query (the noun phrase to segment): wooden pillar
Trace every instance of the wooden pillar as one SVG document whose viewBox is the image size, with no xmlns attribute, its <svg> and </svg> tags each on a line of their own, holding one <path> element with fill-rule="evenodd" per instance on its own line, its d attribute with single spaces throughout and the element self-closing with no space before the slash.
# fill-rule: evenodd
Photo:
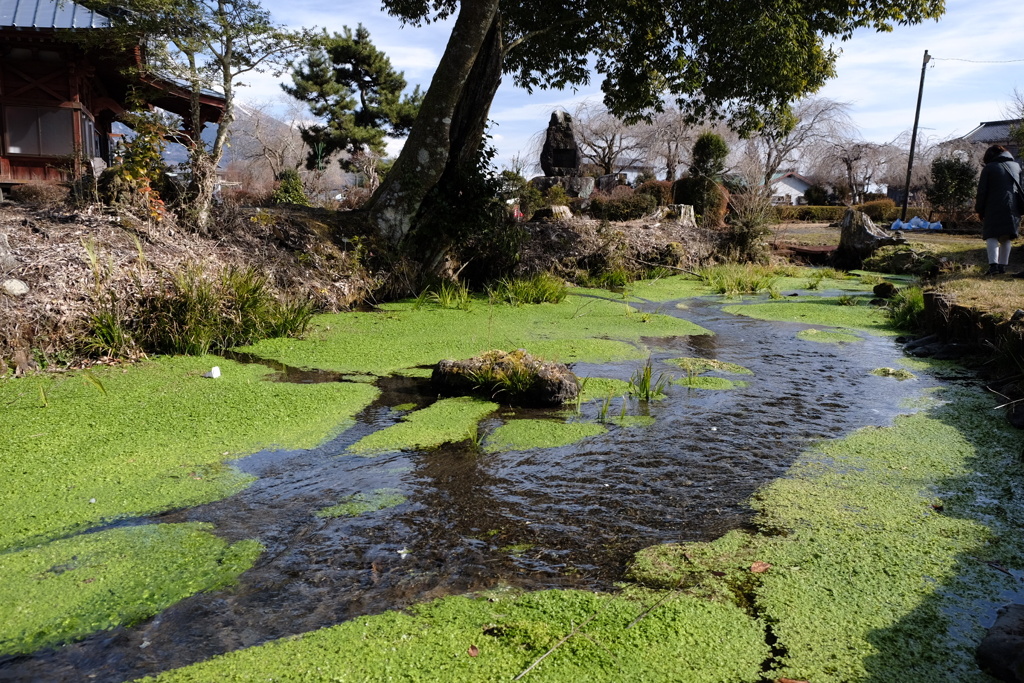
<svg viewBox="0 0 1024 683">
<path fill-rule="evenodd" d="M 85 147 L 82 132 L 81 111 L 82 107 L 81 98 L 81 74 L 77 62 L 68 60 L 69 100 L 72 111 L 72 169 L 73 179 L 79 178 L 83 175 L 82 158 Z"/>
</svg>

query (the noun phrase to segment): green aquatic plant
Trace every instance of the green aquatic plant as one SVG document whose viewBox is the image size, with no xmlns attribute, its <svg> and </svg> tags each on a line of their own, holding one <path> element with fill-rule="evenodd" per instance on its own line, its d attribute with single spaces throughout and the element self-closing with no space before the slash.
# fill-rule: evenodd
<svg viewBox="0 0 1024 683">
<path fill-rule="evenodd" d="M 862 341 L 861 337 L 849 331 L 836 329 L 828 330 L 824 330 L 811 328 L 798 332 L 796 336 L 800 339 L 807 341 L 812 341 L 822 343 L 849 343 Z"/>
<path fill-rule="evenodd" d="M 235 652 L 148 679 L 153 683 L 179 683 L 207 681 L 322 679 L 325 671 L 338 680 L 426 680 L 467 683 L 516 679 L 557 681 L 580 680 L 596 683 L 619 681 L 674 681 L 680 683 L 754 683 L 763 679 L 761 665 L 770 655 L 762 623 L 732 604 L 710 602 L 675 593 L 662 601 L 649 593 L 632 596 L 594 594 L 586 591 L 566 590 L 510 595 L 492 591 L 485 597 L 452 597 L 412 607 L 405 611 L 358 618 L 329 628 Z"/>
<path fill-rule="evenodd" d="M 843 306 L 856 306 L 861 304 L 862 300 L 861 298 L 853 295 L 844 295 L 837 296 L 837 304 Z"/>
<path fill-rule="evenodd" d="M 647 401 L 660 399 L 664 397 L 664 390 L 672 381 L 671 376 L 661 372 L 655 379 L 653 372 L 652 358 L 648 357 L 646 363 L 634 372 L 629 381 L 628 394 L 642 401 Z"/>
<path fill-rule="evenodd" d="M 483 418 L 498 409 L 498 404 L 469 397 L 457 397 L 437 401 L 429 407 L 404 415 L 397 424 L 369 434 L 349 447 L 349 452 L 366 456 L 372 456 L 387 452 L 409 449 L 433 449 L 445 443 L 453 443 L 465 440 L 468 433 Z"/>
<path fill-rule="evenodd" d="M 597 377 L 589 377 L 584 385 L 582 385 L 580 394 L 584 402 L 599 400 L 603 400 L 607 397 L 612 396 L 618 396 L 628 393 L 629 384 L 627 381 L 609 378 Z"/>
<path fill-rule="evenodd" d="M 693 376 L 691 375 L 674 381 L 673 383 L 691 389 L 714 390 L 728 390 L 747 386 L 746 382 L 731 380 L 724 378 L 709 376 Z"/>
<path fill-rule="evenodd" d="M 894 335 L 895 331 L 883 309 L 871 306 L 839 306 L 837 299 L 832 297 L 802 297 L 797 301 L 770 301 L 746 305 L 730 305 L 722 308 L 725 312 L 763 320 L 785 321 L 866 331 L 873 334 Z"/>
<path fill-rule="evenodd" d="M 141 525 L 75 536 L 0 555 L 0 606 L 0 655 L 25 654 L 82 638 L 98 631 L 134 624 L 193 594 L 229 585 L 253 564 L 263 547 L 253 539 L 230 544 L 211 533 L 212 524 L 192 524 Z"/>
<path fill-rule="evenodd" d="M 668 315 L 652 315 L 649 322 L 641 327 L 624 314 L 622 303 L 591 296 L 577 296 L 574 291 L 562 303 L 537 306 L 477 306 L 467 312 L 429 307 L 416 309 L 415 302 L 398 302 L 381 305 L 378 311 L 321 315 L 317 317 L 315 329 L 303 339 L 266 340 L 244 350 L 290 365 L 347 372 L 369 373 L 380 376 L 419 366 L 435 365 L 442 358 L 468 358 L 499 345 L 504 348 L 524 348 L 534 355 L 565 363 L 584 361 L 597 363 L 643 358 L 648 354 L 643 338 L 703 334 L 710 334 L 707 330 L 683 319 Z"/>
<path fill-rule="evenodd" d="M 335 505 L 317 511 L 316 516 L 326 518 L 345 517 L 353 517 L 370 512 L 374 512 L 395 507 L 404 503 L 407 499 L 398 489 L 390 488 L 381 488 L 369 493 L 357 493 L 347 497 Z"/>
<path fill-rule="evenodd" d="M 656 421 L 654 417 L 643 415 L 628 415 L 622 414 L 618 416 L 614 416 L 607 420 L 607 423 L 613 424 L 622 428 L 646 428 L 654 425 Z"/>
<path fill-rule="evenodd" d="M 522 543 L 518 544 L 514 544 L 501 547 L 499 550 L 504 553 L 515 556 L 521 555 L 535 547 L 535 544 L 529 543 Z"/>
<path fill-rule="evenodd" d="M 491 452 L 540 448 L 551 448 L 570 445 L 589 437 L 605 433 L 607 429 L 600 424 L 574 421 L 568 422 L 543 419 L 514 419 L 494 430 L 485 440 L 485 450 Z"/>
<path fill-rule="evenodd" d="M 753 375 L 752 371 L 744 367 L 737 364 L 711 359 L 687 357 L 670 359 L 665 362 L 677 365 L 689 374 L 697 375 L 712 371 L 724 372 L 734 374 Z"/>
<path fill-rule="evenodd" d="M 125 373 L 122 368 L 94 368 L 90 372 L 106 391 L 104 395 L 85 375 L 38 375 L 0 383 L 0 400 L 5 416 L 4 438 L 0 440 L 0 466 L 5 484 L 0 491 L 0 549 L 14 548 L 79 531 L 112 519 L 142 516 L 217 500 L 239 491 L 254 479 L 224 462 L 268 447 L 311 448 L 354 423 L 354 417 L 380 394 L 374 386 L 351 383 L 300 384 L 264 381 L 273 372 L 262 365 L 246 365 L 218 357 L 164 357 L 134 365 Z M 201 377 L 213 365 L 219 365 L 222 375 L 215 380 Z M 47 410 L 39 410 L 40 395 L 47 396 Z"/>
<path fill-rule="evenodd" d="M 891 377 L 902 381 L 903 380 L 914 379 L 917 377 L 908 370 L 901 368 L 896 369 L 887 367 L 883 367 L 872 370 L 870 374 L 882 377 Z"/>
</svg>

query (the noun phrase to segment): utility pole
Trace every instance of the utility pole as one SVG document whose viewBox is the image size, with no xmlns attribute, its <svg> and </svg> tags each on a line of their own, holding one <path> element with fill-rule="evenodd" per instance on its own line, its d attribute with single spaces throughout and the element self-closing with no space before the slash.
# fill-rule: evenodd
<svg viewBox="0 0 1024 683">
<path fill-rule="evenodd" d="M 912 133 L 905 187 L 905 191 L 902 205 L 901 222 L 906 221 L 906 217 L 909 199 L 910 184 L 915 152 L 916 141 L 926 70 L 927 65 L 931 58 L 927 50 L 925 50 L 923 58 L 919 89 Z"/>
</svg>

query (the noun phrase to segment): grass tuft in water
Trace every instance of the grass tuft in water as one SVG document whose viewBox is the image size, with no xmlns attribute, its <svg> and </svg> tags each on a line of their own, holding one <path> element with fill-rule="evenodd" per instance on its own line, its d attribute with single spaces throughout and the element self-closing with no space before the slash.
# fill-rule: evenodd
<svg viewBox="0 0 1024 683">
<path fill-rule="evenodd" d="M 699 279 L 715 292 L 729 296 L 737 296 L 743 294 L 755 294 L 776 289 L 779 277 L 773 269 L 763 266 L 749 264 L 743 265 L 727 264 L 698 269 L 697 274 Z"/>
<path fill-rule="evenodd" d="M 653 373 L 652 361 L 650 356 L 644 366 L 634 372 L 629 381 L 628 393 L 639 400 L 646 401 L 664 398 L 664 390 L 673 379 L 661 372 L 656 379 Z"/>
<path fill-rule="evenodd" d="M 424 289 L 415 303 L 414 310 L 418 310 L 428 303 L 433 304 L 439 308 L 469 310 L 471 306 L 472 299 L 469 290 L 463 283 L 456 281 L 443 281 L 438 284 Z"/>
<path fill-rule="evenodd" d="M 540 273 L 529 278 L 502 279 L 490 293 L 492 300 L 506 303 L 516 306 L 521 306 L 526 304 L 559 303 L 564 300 L 567 294 L 567 286 L 562 279 L 548 273 Z"/>
<path fill-rule="evenodd" d="M 907 287 L 899 290 L 891 300 L 889 306 L 886 310 L 889 319 L 894 326 L 902 330 L 915 331 L 920 329 L 923 323 L 924 309 L 923 290 L 919 287 Z"/>
</svg>

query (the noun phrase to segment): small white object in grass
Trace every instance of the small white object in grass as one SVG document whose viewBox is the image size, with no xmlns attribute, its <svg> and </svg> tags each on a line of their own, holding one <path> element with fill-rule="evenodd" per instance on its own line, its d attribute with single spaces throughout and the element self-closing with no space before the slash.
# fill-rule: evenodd
<svg viewBox="0 0 1024 683">
<path fill-rule="evenodd" d="M 89 501 L 90 504 L 94 504 L 97 502 L 95 498 L 91 498 Z"/>
<path fill-rule="evenodd" d="M 220 377 L 220 370 L 219 366 L 214 366 L 211 370 L 203 375 L 203 377 L 208 378 L 216 378 Z"/>
</svg>

